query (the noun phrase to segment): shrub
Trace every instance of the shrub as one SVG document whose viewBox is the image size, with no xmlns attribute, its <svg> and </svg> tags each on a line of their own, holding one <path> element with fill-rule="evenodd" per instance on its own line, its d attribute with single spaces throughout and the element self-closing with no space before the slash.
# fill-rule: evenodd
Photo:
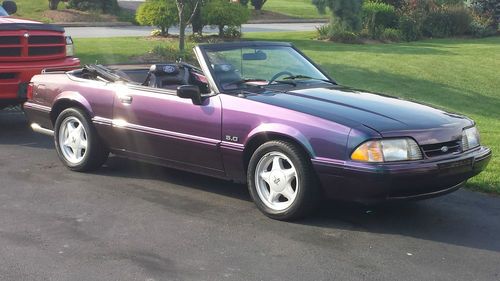
<svg viewBox="0 0 500 281">
<path fill-rule="evenodd" d="M 330 24 L 326 24 L 321 26 L 316 27 L 316 30 L 318 34 L 318 39 L 322 40 L 327 39 L 329 39 L 330 31 L 331 27 Z"/>
<path fill-rule="evenodd" d="M 398 18 L 394 7 L 388 4 L 383 3 L 379 2 L 374 2 L 368 1 L 363 4 L 362 11 L 362 15 L 363 27 L 368 30 L 372 38 L 377 38 L 380 34 L 385 28 L 393 28 L 397 26 Z"/>
<path fill-rule="evenodd" d="M 401 41 L 402 35 L 400 30 L 393 28 L 385 28 L 380 35 L 379 39 L 386 42 L 397 42 Z"/>
<path fill-rule="evenodd" d="M 421 32 L 418 24 L 416 20 L 410 17 L 406 16 L 401 16 L 403 17 L 400 17 L 398 26 L 401 33 L 401 39 L 405 41 L 415 41 L 421 38 Z"/>
<path fill-rule="evenodd" d="M 496 34 L 496 30 L 492 24 L 493 20 L 489 17 L 482 17 L 479 15 L 474 15 L 473 19 L 470 26 L 469 31 L 472 36 L 480 38 L 490 36 L 492 36 Z"/>
<path fill-rule="evenodd" d="M 171 45 L 161 46 L 162 45 L 157 45 L 152 48 L 149 52 L 151 54 L 160 57 L 162 61 L 172 62 L 177 61 L 181 61 L 192 62 L 196 61 L 194 57 L 192 52 L 182 52 L 178 50 L 175 46 Z"/>
<path fill-rule="evenodd" d="M 224 28 L 223 35 L 224 38 L 228 38 L 232 39 L 241 38 L 242 35 L 239 27 L 237 26 L 228 26 Z"/>
<path fill-rule="evenodd" d="M 115 14 L 119 10 L 119 6 L 118 5 L 117 0 L 69 0 L 68 3 L 68 7 L 74 9 L 87 11 L 90 10 L 96 10 L 101 11 L 105 13 Z"/>
<path fill-rule="evenodd" d="M 224 26 L 234 26 L 239 27 L 248 20 L 249 14 L 248 9 L 241 5 L 236 3 L 231 3 L 225 0 L 211 0 L 202 10 L 202 14 L 203 22 L 208 25 L 217 26 L 219 30 L 219 36 L 224 38 Z"/>
<path fill-rule="evenodd" d="M 466 34 L 472 22 L 472 16 L 469 10 L 462 6 L 442 6 L 430 12 L 424 20 L 422 28 L 423 33 L 425 36 L 436 37 L 445 37 Z"/>
<path fill-rule="evenodd" d="M 398 9 L 402 8 L 405 3 L 405 0 L 381 0 L 380 2 L 388 4 L 396 8 L 397 9 Z"/>
<path fill-rule="evenodd" d="M 344 43 L 359 43 L 360 39 L 358 34 L 349 30 L 350 29 L 346 28 L 341 25 L 335 25 L 330 27 L 329 38 L 332 41 Z"/>
<path fill-rule="evenodd" d="M 332 24 L 342 26 L 343 28 L 352 32 L 356 32 L 360 30 L 362 26 L 361 21 L 361 16 L 360 16 L 362 4 L 363 0 L 312 0 L 313 3 L 317 8 L 320 13 L 325 13 L 327 6 L 332 13 Z"/>
<path fill-rule="evenodd" d="M 161 35 L 168 35 L 168 29 L 178 23 L 178 16 L 176 4 L 173 0 L 147 0 L 144 4 L 140 5 L 137 11 L 136 15 L 136 19 L 139 24 L 143 25 L 154 26 L 158 27 L 161 31 Z"/>
</svg>

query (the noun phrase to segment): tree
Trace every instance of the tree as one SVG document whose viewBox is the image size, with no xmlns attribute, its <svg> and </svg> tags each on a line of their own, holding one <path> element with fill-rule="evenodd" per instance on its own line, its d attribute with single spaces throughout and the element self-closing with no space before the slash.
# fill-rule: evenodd
<svg viewBox="0 0 500 281">
<path fill-rule="evenodd" d="M 266 3 L 267 0 L 251 0 L 251 3 L 252 5 L 256 11 L 260 11 L 265 3 Z"/>
<path fill-rule="evenodd" d="M 325 13 L 328 7 L 332 13 L 332 24 L 340 27 L 347 30 L 352 31 L 359 31 L 361 27 L 361 9 L 363 0 L 312 0 L 313 3 L 317 8 L 320 13 Z"/>
<path fill-rule="evenodd" d="M 223 38 L 224 32 L 224 26 L 240 26 L 247 21 L 249 16 L 248 9 L 241 5 L 237 3 L 232 3 L 226 0 L 212 0 L 205 6 L 202 12 L 203 16 L 203 20 L 206 24 L 210 25 L 217 26 L 219 30 L 219 36 Z"/>
<path fill-rule="evenodd" d="M 179 49 L 182 53 L 185 49 L 185 31 L 186 27 L 191 23 L 193 19 L 201 5 L 201 0 L 176 0 L 176 4 L 178 13 L 179 27 Z"/>
<path fill-rule="evenodd" d="M 147 0 L 144 4 L 140 5 L 137 11 L 136 15 L 136 19 L 139 24 L 144 25 L 154 26 L 158 27 L 161 31 L 162 36 L 168 35 L 168 29 L 178 23 L 178 18 L 176 5 L 174 0 Z"/>
<path fill-rule="evenodd" d="M 49 0 L 49 9 L 52 10 L 57 10 L 58 5 L 60 1 L 61 0 Z"/>
</svg>

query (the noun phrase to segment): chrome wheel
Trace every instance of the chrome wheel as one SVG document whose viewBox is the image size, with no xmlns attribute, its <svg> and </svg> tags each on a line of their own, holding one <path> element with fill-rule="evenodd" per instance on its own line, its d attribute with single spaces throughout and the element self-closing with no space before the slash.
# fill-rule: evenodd
<svg viewBox="0 0 500 281">
<path fill-rule="evenodd" d="M 71 116 L 64 119 L 61 124 L 58 137 L 59 139 L 59 146 L 63 156 L 67 161 L 73 164 L 77 164 L 81 162 L 85 157 L 87 153 L 88 142 L 87 139 L 87 133 L 82 123 L 78 118 Z"/>
<path fill-rule="evenodd" d="M 283 153 L 274 151 L 266 154 L 259 160 L 255 170 L 255 184 L 258 195 L 265 205 L 275 211 L 281 211 L 290 207 L 295 201 L 299 187 L 299 183 L 297 171 L 290 159 Z"/>
</svg>

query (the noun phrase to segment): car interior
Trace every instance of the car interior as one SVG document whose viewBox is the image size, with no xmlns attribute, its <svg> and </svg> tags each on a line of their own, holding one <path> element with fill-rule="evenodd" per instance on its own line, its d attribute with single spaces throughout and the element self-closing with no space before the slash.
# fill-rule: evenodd
<svg viewBox="0 0 500 281">
<path fill-rule="evenodd" d="M 201 93 L 208 93 L 209 89 L 208 84 L 204 75 L 200 69 L 195 66 L 185 63 L 167 63 L 163 64 L 154 64 L 148 68 L 130 68 L 118 66 L 108 67 L 100 65 L 87 65 L 79 70 L 72 71 L 71 75 L 79 78 L 107 82 L 114 82 L 123 81 L 132 84 L 145 86 L 155 88 L 167 89 L 175 91 L 179 86 L 186 85 L 194 85 L 200 88 Z"/>
</svg>

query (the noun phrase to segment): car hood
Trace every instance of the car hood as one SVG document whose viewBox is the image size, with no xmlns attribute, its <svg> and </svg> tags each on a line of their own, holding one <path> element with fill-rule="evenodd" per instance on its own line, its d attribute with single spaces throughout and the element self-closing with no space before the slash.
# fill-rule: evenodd
<svg viewBox="0 0 500 281">
<path fill-rule="evenodd" d="M 362 125 L 375 130 L 384 136 L 403 131 L 417 131 L 433 129 L 450 129 L 454 131 L 473 124 L 471 120 L 463 116 L 447 112 L 428 106 L 384 95 L 355 90 L 339 86 L 334 87 L 301 89 L 288 91 L 268 91 L 260 94 L 250 95 L 246 98 L 301 112 L 332 121 L 351 127 Z"/>
</svg>

